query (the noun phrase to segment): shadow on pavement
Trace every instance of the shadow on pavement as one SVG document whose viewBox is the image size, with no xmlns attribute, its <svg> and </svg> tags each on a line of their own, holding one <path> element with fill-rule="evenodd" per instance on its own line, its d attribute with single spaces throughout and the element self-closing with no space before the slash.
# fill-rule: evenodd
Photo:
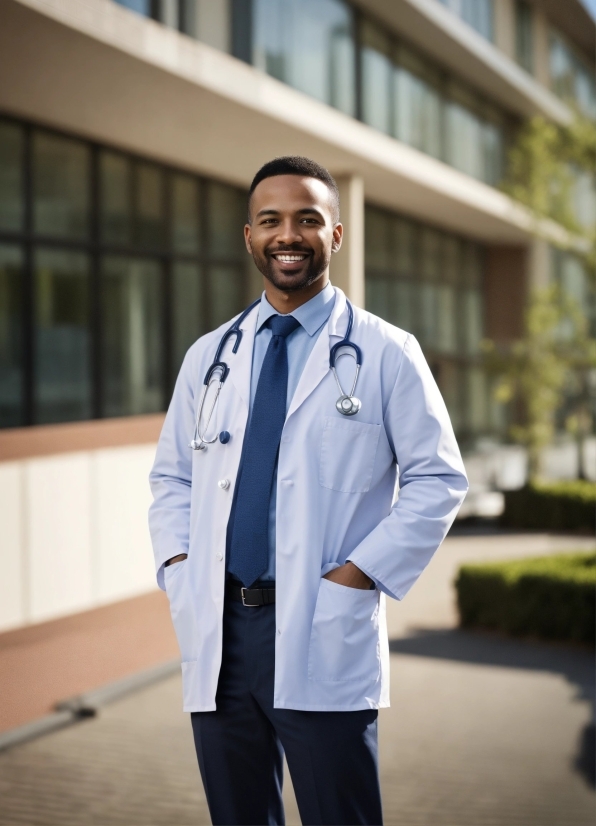
<svg viewBox="0 0 596 826">
<path fill-rule="evenodd" d="M 593 654 L 586 649 L 529 640 L 513 639 L 491 633 L 458 629 L 420 629 L 413 632 L 410 636 L 391 640 L 389 645 L 391 653 L 454 661 L 480 665 L 548 672 L 561 675 L 576 688 L 577 700 L 588 700 L 594 709 L 595 694 L 595 679 Z M 595 732 L 594 721 L 585 726 L 580 735 L 574 765 L 575 769 L 594 787 L 596 774 L 594 736 Z"/>
</svg>

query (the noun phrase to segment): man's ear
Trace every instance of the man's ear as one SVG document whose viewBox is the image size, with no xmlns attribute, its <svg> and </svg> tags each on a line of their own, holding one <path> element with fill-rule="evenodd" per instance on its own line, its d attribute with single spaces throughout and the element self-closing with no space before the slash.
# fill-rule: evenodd
<svg viewBox="0 0 596 826">
<path fill-rule="evenodd" d="M 338 222 L 335 226 L 333 230 L 332 253 L 335 253 L 339 251 L 341 247 L 343 238 L 343 225 Z"/>
<path fill-rule="evenodd" d="M 252 255 L 252 247 L 251 228 L 250 224 L 246 223 L 244 227 L 244 235 L 245 243 L 248 253 Z"/>
</svg>

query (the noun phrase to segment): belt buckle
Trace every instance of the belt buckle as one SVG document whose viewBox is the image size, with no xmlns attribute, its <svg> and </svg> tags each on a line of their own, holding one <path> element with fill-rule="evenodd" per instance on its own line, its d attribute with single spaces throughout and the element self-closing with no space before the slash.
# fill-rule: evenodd
<svg viewBox="0 0 596 826">
<path fill-rule="evenodd" d="M 241 587 L 241 594 L 242 602 L 243 606 L 248 607 L 260 607 L 259 603 L 255 604 L 247 603 L 246 601 L 245 592 L 251 589 L 249 589 L 245 587 Z"/>
</svg>

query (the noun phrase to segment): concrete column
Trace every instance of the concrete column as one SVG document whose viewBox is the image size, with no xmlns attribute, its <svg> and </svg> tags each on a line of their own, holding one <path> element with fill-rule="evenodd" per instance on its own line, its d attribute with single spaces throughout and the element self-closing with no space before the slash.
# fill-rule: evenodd
<svg viewBox="0 0 596 826">
<path fill-rule="evenodd" d="M 549 32 L 548 21 L 541 9 L 534 7 L 534 74 L 537 80 L 546 87 L 550 87 L 549 51 Z"/>
<path fill-rule="evenodd" d="M 332 256 L 330 270 L 332 283 L 343 290 L 351 301 L 358 306 L 364 309 L 365 299 L 364 256 L 364 186 L 363 181 L 359 176 L 336 176 L 340 197 L 340 218 L 344 228 L 344 236 L 341 250 Z"/>
<path fill-rule="evenodd" d="M 551 251 L 550 246 L 547 241 L 536 236 L 532 241 L 529 252 L 528 281 L 530 289 L 541 289 L 549 286 L 551 282 Z"/>
<path fill-rule="evenodd" d="M 178 29 L 178 4 L 177 0 L 162 0 L 160 7 L 160 18 L 162 23 L 168 27 L 175 29 Z"/>
<path fill-rule="evenodd" d="M 515 9 L 513 0 L 499 0 L 493 4 L 494 12 L 494 21 L 495 45 L 508 56 L 512 59 L 515 59 Z"/>
<path fill-rule="evenodd" d="M 196 16 L 197 24 L 196 37 L 202 42 L 227 53 L 231 53 L 231 7 L 230 0 L 196 0 Z"/>
</svg>

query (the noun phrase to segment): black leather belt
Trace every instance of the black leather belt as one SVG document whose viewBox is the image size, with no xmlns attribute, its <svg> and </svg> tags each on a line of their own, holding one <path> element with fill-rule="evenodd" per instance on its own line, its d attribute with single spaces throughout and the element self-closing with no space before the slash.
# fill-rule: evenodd
<svg viewBox="0 0 596 826">
<path fill-rule="evenodd" d="M 255 586 L 248 588 L 244 587 L 241 583 L 233 580 L 226 581 L 226 597 L 234 601 L 240 602 L 247 607 L 257 607 L 274 604 L 275 602 L 275 583 L 272 582 L 271 585 Z"/>
</svg>

